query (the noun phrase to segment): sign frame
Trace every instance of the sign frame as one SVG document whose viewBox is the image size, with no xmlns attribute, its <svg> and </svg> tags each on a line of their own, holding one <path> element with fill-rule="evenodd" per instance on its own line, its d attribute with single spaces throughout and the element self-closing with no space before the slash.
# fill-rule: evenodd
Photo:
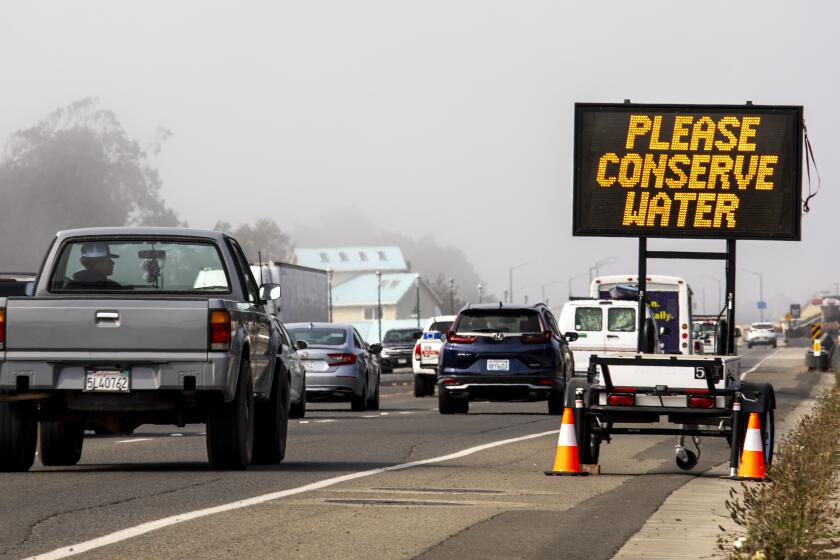
<svg viewBox="0 0 840 560">
<path fill-rule="evenodd" d="M 755 105 L 748 103 L 744 105 L 726 104 L 661 104 L 639 103 L 607 103 L 577 102 L 574 109 L 573 195 L 572 199 L 573 219 L 573 236 L 598 237 L 715 239 L 734 240 L 775 240 L 800 241 L 802 232 L 802 170 L 804 127 L 804 107 L 800 105 Z M 578 194 L 590 186 L 583 184 L 582 113 L 593 109 L 606 112 L 655 111 L 717 112 L 731 112 L 743 114 L 756 113 L 792 113 L 796 120 L 796 131 L 797 137 L 794 147 L 793 188 L 796 199 L 795 203 L 790 205 L 789 221 L 792 225 L 793 231 L 789 233 L 769 233 L 765 234 L 735 233 L 728 234 L 717 230 L 704 234 L 696 230 L 690 231 L 680 231 L 673 229 L 666 231 L 658 231 L 651 229 L 630 229 L 625 232 L 616 229 L 586 228 L 582 227 L 579 209 Z"/>
</svg>

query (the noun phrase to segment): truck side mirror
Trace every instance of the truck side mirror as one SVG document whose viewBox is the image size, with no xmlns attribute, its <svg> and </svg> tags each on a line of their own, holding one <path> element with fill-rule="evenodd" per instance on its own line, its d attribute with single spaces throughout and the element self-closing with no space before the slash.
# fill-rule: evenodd
<svg viewBox="0 0 840 560">
<path fill-rule="evenodd" d="M 309 346 L 308 342 L 304 340 L 300 339 L 299 339 L 295 341 L 295 346 L 296 350 L 304 350 L 308 348 Z"/>
<path fill-rule="evenodd" d="M 370 346 L 370 353 L 377 355 L 381 353 L 382 349 L 382 345 L 378 343 L 375 343 Z"/>
<path fill-rule="evenodd" d="M 563 335 L 567 342 L 574 342 L 578 340 L 579 336 L 577 332 L 568 332 Z"/>
<path fill-rule="evenodd" d="M 260 286 L 259 293 L 259 297 L 262 302 L 274 301 L 280 299 L 281 295 L 281 287 L 279 284 L 267 283 Z"/>
<path fill-rule="evenodd" d="M 740 329 L 736 327 L 735 329 L 735 333 L 734 333 L 736 338 L 739 338 L 743 335 L 742 334 Z"/>
</svg>

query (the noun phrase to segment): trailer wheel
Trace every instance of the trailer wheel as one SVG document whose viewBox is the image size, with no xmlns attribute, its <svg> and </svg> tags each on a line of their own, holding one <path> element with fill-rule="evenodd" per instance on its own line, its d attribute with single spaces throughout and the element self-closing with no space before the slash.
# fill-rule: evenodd
<svg viewBox="0 0 840 560">
<path fill-rule="evenodd" d="M 577 443 L 581 454 L 580 460 L 582 464 L 598 464 L 601 440 L 599 435 L 595 434 L 590 423 L 584 420 L 582 426 L 582 441 Z"/>
</svg>

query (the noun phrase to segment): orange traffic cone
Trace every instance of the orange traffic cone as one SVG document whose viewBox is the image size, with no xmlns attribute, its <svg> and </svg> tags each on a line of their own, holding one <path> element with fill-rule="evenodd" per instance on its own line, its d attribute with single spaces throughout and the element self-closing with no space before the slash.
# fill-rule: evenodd
<svg viewBox="0 0 840 560">
<path fill-rule="evenodd" d="M 743 480 L 762 481 L 766 480 L 766 473 L 761 435 L 761 428 L 758 413 L 752 412 L 749 416 L 748 424 L 742 452 L 737 473 L 736 480 Z"/>
<path fill-rule="evenodd" d="M 546 471 L 545 474 L 551 476 L 584 476 L 590 474 L 587 472 L 582 472 L 580 466 L 578 449 L 576 439 L 573 409 L 568 407 L 564 409 L 561 427 L 559 435 L 554 463 L 552 471 Z"/>
</svg>

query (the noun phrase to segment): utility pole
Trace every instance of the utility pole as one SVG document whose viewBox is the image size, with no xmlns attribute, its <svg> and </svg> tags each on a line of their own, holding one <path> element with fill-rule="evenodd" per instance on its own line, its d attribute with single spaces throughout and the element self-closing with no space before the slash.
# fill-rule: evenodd
<svg viewBox="0 0 840 560">
<path fill-rule="evenodd" d="M 333 322 L 333 297 L 332 292 L 333 272 L 332 268 L 327 268 L 328 292 L 328 320 L 330 323 Z"/>
<path fill-rule="evenodd" d="M 417 328 L 420 329 L 420 275 L 418 272 L 415 276 L 416 292 L 416 306 L 415 310 L 417 321 Z"/>
<path fill-rule="evenodd" d="M 381 294 L 381 280 L 382 274 L 380 270 L 376 270 L 377 286 L 377 310 L 378 328 L 378 332 L 379 342 L 382 343 L 382 317 Z"/>
<path fill-rule="evenodd" d="M 454 303 L 454 278 L 450 277 L 448 281 L 450 296 L 450 314 L 455 314 Z"/>
</svg>

